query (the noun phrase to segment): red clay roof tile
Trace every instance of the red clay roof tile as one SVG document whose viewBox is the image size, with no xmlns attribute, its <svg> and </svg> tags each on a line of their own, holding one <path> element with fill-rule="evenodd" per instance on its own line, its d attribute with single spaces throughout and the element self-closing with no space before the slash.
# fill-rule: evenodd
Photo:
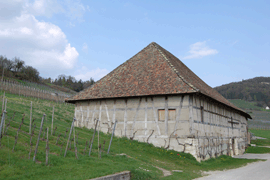
<svg viewBox="0 0 270 180">
<path fill-rule="evenodd" d="M 74 102 L 78 100 L 84 100 L 106 98 L 114 98 L 136 96 L 161 95 L 167 95 L 189 93 L 193 93 L 198 92 L 210 97 L 232 108 L 242 112 L 249 118 L 251 118 L 249 114 L 246 113 L 232 104 L 215 90 L 209 86 L 195 74 L 176 57 L 156 43 L 152 42 L 146 47 L 134 56 L 116 68 L 89 88 L 77 94 L 71 98 L 66 100 L 68 102 Z"/>
</svg>

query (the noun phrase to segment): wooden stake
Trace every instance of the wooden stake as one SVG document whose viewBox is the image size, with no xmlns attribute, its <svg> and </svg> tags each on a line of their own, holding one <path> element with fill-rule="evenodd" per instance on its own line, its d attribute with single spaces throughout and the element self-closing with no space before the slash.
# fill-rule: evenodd
<svg viewBox="0 0 270 180">
<path fill-rule="evenodd" d="M 64 138 L 65 138 L 68 131 L 68 127 L 65 132 Z"/>
<path fill-rule="evenodd" d="M 76 143 L 78 144 L 78 141 L 79 133 L 78 131 L 76 139 Z"/>
<path fill-rule="evenodd" d="M 109 154 L 110 149 L 112 140 L 113 138 L 114 133 L 117 121 L 116 119 L 115 122 L 114 127 L 111 138 L 108 149 L 107 154 Z"/>
<path fill-rule="evenodd" d="M 91 146 L 90 144 L 89 157 L 91 154 L 91 152 L 94 139 L 96 131 L 97 125 L 99 120 L 97 120 L 95 127 L 94 133 L 92 139 Z"/>
<path fill-rule="evenodd" d="M 46 140 L 45 139 L 46 133 L 46 127 L 44 131 L 43 130 L 43 134 L 42 141 Z"/>
<path fill-rule="evenodd" d="M 100 150 L 99 139 L 99 131 L 100 127 L 100 123 L 99 121 L 98 134 L 98 155 Z"/>
<path fill-rule="evenodd" d="M 32 100 L 31 102 L 30 115 L 30 122 L 29 131 L 29 135 L 31 133 L 32 123 Z"/>
<path fill-rule="evenodd" d="M 2 113 L 4 109 L 5 97 L 5 90 L 3 96 L 2 109 Z"/>
<path fill-rule="evenodd" d="M 37 141 L 34 155 L 33 160 L 34 162 L 35 160 L 36 154 L 38 150 L 38 148 L 40 137 L 42 130 L 44 120 L 46 115 L 44 113 L 43 115 L 40 127 L 39 135 Z"/>
<path fill-rule="evenodd" d="M 47 135 L 46 148 L 46 165 L 48 165 L 48 161 L 49 151 L 49 143 L 48 145 L 49 138 L 48 140 L 49 135 L 48 137 L 49 132 L 49 128 L 47 126 Z"/>
<path fill-rule="evenodd" d="M 29 158 L 28 158 L 29 160 L 31 155 L 32 149 L 32 144 L 33 146 L 32 142 L 32 138 L 34 134 L 34 130 L 36 126 L 35 124 L 31 134 L 30 141 L 30 145 Z"/>
<path fill-rule="evenodd" d="M 5 115 L 6 111 L 5 110 L 2 114 L 2 118 L 0 126 L 0 142 L 1 144 L 2 133 L 4 132 L 2 132 L 4 120 L 5 119 Z"/>
<path fill-rule="evenodd" d="M 99 158 L 101 158 L 101 145 L 99 145 L 99 148 L 100 150 L 98 154 L 99 154 Z"/>
<path fill-rule="evenodd" d="M 56 129 L 57 131 L 57 126 L 56 126 L 53 132 L 53 137 L 55 134 Z"/>
<path fill-rule="evenodd" d="M 57 146 L 59 139 L 61 135 L 61 132 L 58 136 L 56 143 Z"/>
<path fill-rule="evenodd" d="M 24 118 L 25 114 L 23 114 L 23 116 L 21 124 L 20 124 L 18 129 L 17 132 L 16 136 L 15 137 L 15 142 L 13 147 L 12 152 L 14 152 L 15 147 L 17 143 L 19 132 L 24 121 Z"/>
<path fill-rule="evenodd" d="M 66 156 L 67 151 L 70 138 L 74 124 L 75 120 L 75 118 L 73 118 L 73 119 L 70 130 L 69 137 L 67 143 L 65 152 L 64 157 Z"/>
<path fill-rule="evenodd" d="M 53 107 L 52 118 L 51 131 L 51 136 L 53 132 L 52 133 L 53 129 L 53 124 L 54 112 L 54 105 Z"/>
<path fill-rule="evenodd" d="M 13 117 L 10 117 L 9 121 L 6 127 L 6 129 L 3 134 L 6 135 L 7 135 L 7 131 L 9 126 L 10 126 L 11 118 Z"/>
<path fill-rule="evenodd" d="M 74 130 L 74 141 L 75 155 L 78 160 L 77 150 L 76 143 L 75 131 L 75 127 Z"/>
<path fill-rule="evenodd" d="M 102 150 L 104 153 L 105 142 L 107 141 L 104 140 L 103 146 L 103 150 Z"/>
<path fill-rule="evenodd" d="M 88 142 L 89 141 L 86 141 L 85 148 L 83 154 L 85 155 L 86 150 Z"/>
<path fill-rule="evenodd" d="M 5 98 L 5 110 L 6 112 L 7 104 L 7 98 Z"/>
</svg>

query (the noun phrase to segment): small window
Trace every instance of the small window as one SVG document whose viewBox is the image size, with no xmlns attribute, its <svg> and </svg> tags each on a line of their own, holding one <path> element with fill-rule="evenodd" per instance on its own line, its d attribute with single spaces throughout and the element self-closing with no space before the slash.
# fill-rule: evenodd
<svg viewBox="0 0 270 180">
<path fill-rule="evenodd" d="M 203 106 L 200 107 L 201 111 L 201 122 L 204 122 L 204 110 Z"/>
<path fill-rule="evenodd" d="M 176 109 L 168 109 L 168 120 L 175 120 L 176 114 Z M 159 109 L 158 112 L 158 120 L 161 121 L 165 121 L 165 109 Z"/>
<path fill-rule="evenodd" d="M 161 121 L 165 121 L 165 109 L 159 109 L 158 112 L 158 120 Z"/>
<path fill-rule="evenodd" d="M 169 109 L 169 115 L 168 120 L 175 120 L 176 116 L 176 109 Z"/>
</svg>

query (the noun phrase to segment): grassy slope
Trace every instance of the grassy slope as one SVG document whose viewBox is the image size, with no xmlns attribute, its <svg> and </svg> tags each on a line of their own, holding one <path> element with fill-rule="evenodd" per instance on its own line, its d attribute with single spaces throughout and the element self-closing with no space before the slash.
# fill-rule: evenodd
<svg viewBox="0 0 270 180">
<path fill-rule="evenodd" d="M 249 102 L 244 100 L 238 99 L 228 99 L 229 101 L 230 102 L 234 104 L 236 106 L 242 109 L 244 109 L 251 110 L 249 109 L 258 110 L 264 110 L 264 108 L 259 107 L 255 105 L 257 103 L 253 102 Z"/>
<path fill-rule="evenodd" d="M 256 147 L 259 146 L 270 146 L 270 131 L 268 130 L 260 130 L 250 129 L 252 130 L 248 130 L 256 136 L 261 137 L 267 138 L 265 139 L 261 139 L 251 140 L 251 144 L 255 144 L 258 146 L 254 147 L 251 146 L 247 148 L 246 153 L 270 153 L 270 148 L 264 147 Z"/>
<path fill-rule="evenodd" d="M 68 150 L 66 158 L 63 157 L 67 138 L 64 138 L 65 130 L 70 127 L 72 118 L 74 113 L 74 106 L 70 105 L 56 104 L 53 102 L 43 100 L 37 101 L 36 99 L 20 97 L 16 95 L 7 94 L 8 99 L 6 125 L 16 110 L 14 121 L 11 122 L 7 135 L 2 138 L 0 153 L 0 179 L 88 179 L 118 172 L 126 170 L 130 170 L 132 174 L 132 179 L 158 179 L 162 178 L 162 172 L 155 167 L 157 166 L 169 170 L 183 170 L 183 172 L 174 172 L 172 176 L 166 177 L 162 179 L 192 179 L 201 176 L 201 171 L 229 169 L 244 165 L 257 160 L 236 159 L 226 156 L 222 156 L 218 158 L 199 163 L 189 154 L 154 147 L 153 145 L 130 140 L 126 138 L 120 138 L 114 137 L 113 140 L 110 154 L 102 153 L 102 159 L 98 158 L 98 144 L 96 136 L 93 146 L 93 150 L 90 157 L 84 154 L 85 143 L 92 137 L 93 131 L 85 128 L 76 128 L 76 134 L 79 133 L 78 144 L 77 143 L 79 160 L 75 158 L 73 143 L 72 144 L 72 150 Z M 34 123 L 37 127 L 32 141 L 34 150 L 36 142 L 41 119 L 43 113 L 47 114 L 44 127 L 50 127 L 52 110 L 52 106 L 55 105 L 54 124 L 57 128 L 55 136 L 49 135 L 49 141 L 50 152 L 49 159 L 49 166 L 45 166 L 45 141 L 40 141 L 35 164 L 32 160 L 33 156 L 33 149 L 30 160 L 28 157 L 30 147 L 29 142 L 30 136 L 28 135 L 29 129 L 29 117 L 30 101 L 33 101 L 33 116 L 35 119 Z M 23 114 L 25 112 L 25 120 L 18 137 L 18 142 L 13 153 L 12 150 L 16 133 Z M 100 141 L 103 147 L 104 140 L 106 141 L 104 150 L 107 151 L 110 134 L 100 133 Z M 61 133 L 60 143 L 56 146 L 56 140 L 59 133 Z M 119 155 L 124 152 L 129 157 Z M 86 150 L 88 155 L 89 148 Z M 61 144 L 63 145 L 61 152 Z"/>
<path fill-rule="evenodd" d="M 76 92 L 70 89 L 65 87 L 52 84 L 48 83 L 37 83 L 25 81 L 14 78 L 11 78 L 5 77 L 3 78 L 9 81 L 15 81 L 24 85 L 25 86 L 33 87 L 40 90 L 53 91 L 51 92 L 66 93 L 72 95 L 76 94 Z"/>
</svg>

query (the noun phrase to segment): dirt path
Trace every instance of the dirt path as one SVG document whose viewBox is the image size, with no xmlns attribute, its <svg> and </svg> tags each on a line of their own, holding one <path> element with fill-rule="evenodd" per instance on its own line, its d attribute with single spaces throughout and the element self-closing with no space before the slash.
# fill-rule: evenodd
<svg viewBox="0 0 270 180">
<path fill-rule="evenodd" d="M 257 159 L 265 159 L 268 161 L 263 161 L 252 163 L 246 166 L 240 168 L 224 171 L 218 171 L 210 172 L 211 175 L 196 179 L 199 180 L 248 180 L 269 180 L 270 178 L 270 154 L 248 154 L 250 153 L 238 156 L 235 156 L 235 158 Z"/>
</svg>

